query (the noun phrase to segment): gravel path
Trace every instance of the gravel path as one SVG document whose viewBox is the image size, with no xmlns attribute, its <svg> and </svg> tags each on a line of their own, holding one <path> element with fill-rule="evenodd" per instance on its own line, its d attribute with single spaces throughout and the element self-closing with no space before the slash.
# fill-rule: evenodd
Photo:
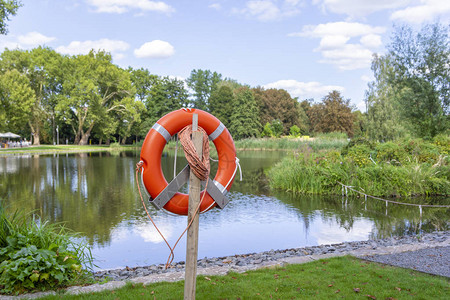
<svg viewBox="0 0 450 300">
<path fill-rule="evenodd" d="M 364 259 L 372 261 L 404 268 L 408 268 L 431 274 L 450 277 L 450 245 L 445 247 L 428 248 L 415 251 L 392 254 L 384 255 L 378 255 L 363 257 Z"/>
</svg>

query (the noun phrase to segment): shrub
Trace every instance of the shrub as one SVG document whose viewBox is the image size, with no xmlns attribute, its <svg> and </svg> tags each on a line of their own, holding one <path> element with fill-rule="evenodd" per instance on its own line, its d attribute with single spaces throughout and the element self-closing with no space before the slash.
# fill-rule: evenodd
<svg viewBox="0 0 450 300">
<path fill-rule="evenodd" d="M 88 279 L 88 274 L 84 268 L 92 268 L 92 256 L 85 243 L 76 244 L 73 240 L 77 237 L 59 224 L 50 224 L 46 222 L 35 222 L 29 216 L 22 213 L 7 214 L 0 202 L 0 224 L 2 231 L 0 238 L 1 247 L 0 252 L 0 293 L 19 293 L 27 290 L 44 289 L 67 285 L 78 280 L 84 280 Z"/>
<path fill-rule="evenodd" d="M 399 165 L 404 163 L 407 159 L 407 154 L 405 148 L 395 143 L 391 142 L 388 142 L 377 145 L 375 149 L 376 153 L 376 157 L 379 162 L 387 162 L 395 165 Z"/>
<path fill-rule="evenodd" d="M 299 137 L 301 135 L 301 131 L 299 127 L 297 125 L 293 125 L 292 127 L 291 125 L 290 131 L 290 135 L 294 137 Z"/>
<path fill-rule="evenodd" d="M 274 136 L 276 137 L 280 137 L 282 135 L 283 131 L 283 124 L 279 119 L 275 119 L 274 121 L 273 119 L 270 125 L 272 131 Z"/>
<path fill-rule="evenodd" d="M 121 147 L 120 143 L 116 142 L 114 142 L 110 144 L 110 148 L 120 148 Z"/>
<path fill-rule="evenodd" d="M 349 149 L 355 146 L 359 145 L 363 145 L 367 146 L 370 150 L 373 150 L 375 148 L 376 144 L 368 139 L 364 137 L 357 137 L 359 138 L 352 139 L 342 150 L 342 155 L 347 155 Z"/>
<path fill-rule="evenodd" d="M 270 137 L 274 136 L 271 128 L 270 123 L 269 124 L 268 122 L 264 125 L 263 130 L 261 134 L 261 137 Z"/>
</svg>

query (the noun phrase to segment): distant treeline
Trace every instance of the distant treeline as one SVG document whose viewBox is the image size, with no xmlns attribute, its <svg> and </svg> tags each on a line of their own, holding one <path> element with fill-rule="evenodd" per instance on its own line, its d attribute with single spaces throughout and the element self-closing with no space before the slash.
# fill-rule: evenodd
<svg viewBox="0 0 450 300">
<path fill-rule="evenodd" d="M 288 135 L 296 136 L 332 132 L 344 132 L 350 137 L 363 135 L 375 140 L 391 140 L 408 135 L 429 138 L 449 131 L 449 77 L 450 60 L 448 27 L 435 24 L 425 26 L 416 34 L 408 27 L 399 27 L 395 29 L 388 53 L 382 56 L 375 55 L 372 64 L 375 80 L 369 84 L 366 99 L 367 112 L 356 111 L 338 91 L 332 91 L 319 102 L 294 98 L 285 90 L 248 86 L 209 70 L 194 69 L 186 80 L 155 75 L 146 69 L 125 69 L 113 64 L 110 53 L 92 50 L 89 54 L 72 56 L 59 54 L 51 48 L 41 47 L 30 50 L 4 50 L 0 56 L 0 132 L 10 131 L 33 139 L 33 144 L 54 143 L 58 135 L 61 143 L 69 142 L 77 144 L 118 142 L 127 143 L 143 139 L 153 124 L 166 113 L 184 107 L 193 107 L 211 112 L 223 122 L 235 139 Z"/>
</svg>

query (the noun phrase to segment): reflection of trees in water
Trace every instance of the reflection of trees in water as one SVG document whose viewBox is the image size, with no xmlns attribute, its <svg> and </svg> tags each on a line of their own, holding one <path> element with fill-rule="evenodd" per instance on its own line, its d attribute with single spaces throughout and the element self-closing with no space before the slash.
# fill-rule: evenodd
<svg viewBox="0 0 450 300">
<path fill-rule="evenodd" d="M 53 222 L 64 221 L 68 228 L 83 233 L 91 244 L 95 242 L 105 244 L 110 240 L 111 230 L 123 221 L 132 219 L 137 215 L 141 215 L 141 206 L 136 194 L 134 176 L 136 159 L 132 158 L 118 159 L 108 154 L 90 154 L 85 153 L 74 155 L 39 156 L 31 157 L 31 168 L 19 168 L 18 172 L 11 174 L 2 174 L 0 178 L 0 197 L 6 200 L 9 209 L 23 209 L 27 211 L 36 211 L 40 216 Z"/>
<path fill-rule="evenodd" d="M 449 226 L 448 217 L 448 209 L 442 208 L 423 208 L 421 217 L 419 207 L 389 204 L 386 212 L 386 206 L 385 202 L 369 198 L 366 203 L 364 198 L 348 197 L 330 197 L 299 195 L 283 192 L 275 192 L 275 196 L 282 201 L 298 210 L 307 230 L 317 213 L 325 220 L 332 222 L 336 221 L 340 226 L 348 231 L 353 228 L 354 221 L 362 217 L 367 218 L 373 221 L 375 230 L 372 233 L 371 238 L 383 238 L 400 235 L 411 234 L 416 234 L 422 231 L 429 232 L 435 230 L 448 230 Z"/>
</svg>

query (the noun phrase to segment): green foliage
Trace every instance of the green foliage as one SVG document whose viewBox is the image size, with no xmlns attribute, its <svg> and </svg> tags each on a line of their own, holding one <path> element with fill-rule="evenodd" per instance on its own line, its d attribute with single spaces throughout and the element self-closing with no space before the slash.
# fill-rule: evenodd
<svg viewBox="0 0 450 300">
<path fill-rule="evenodd" d="M 321 103 L 313 105 L 309 108 L 308 113 L 313 131 L 326 133 L 329 132 L 344 132 L 351 136 L 353 135 L 354 116 L 352 113 L 349 99 L 344 100 L 339 91 L 333 91 L 323 98 Z"/>
<path fill-rule="evenodd" d="M 234 96 L 233 94 L 233 90 L 231 86 L 225 82 L 221 82 L 217 90 L 213 91 L 209 100 L 209 104 L 210 112 L 217 118 L 228 128 L 230 124 L 232 112 L 233 112 L 233 101 Z"/>
<path fill-rule="evenodd" d="M 17 11 L 20 6 L 22 6 L 21 1 L 17 0 L 0 0 L 0 34 L 6 35 L 8 32 L 6 22 L 10 20 L 10 16 L 12 16 L 16 15 Z"/>
<path fill-rule="evenodd" d="M 252 92 L 248 87 L 243 87 L 235 90 L 234 95 L 233 107 L 233 111 L 230 123 L 229 130 L 235 140 L 251 137 L 255 137 L 259 136 L 261 125 L 259 122 L 258 108 Z"/>
<path fill-rule="evenodd" d="M 36 222 L 28 216 L 21 213 L 8 214 L 0 204 L 0 226 L 2 230 L 0 234 L 0 293 L 18 293 L 30 290 L 52 288 L 66 285 L 77 280 L 87 280 L 87 272 L 83 270 L 83 265 L 91 269 L 93 260 L 89 250 L 85 244 L 77 244 L 73 242 L 76 236 L 58 224 L 50 224 L 46 222 Z"/>
<path fill-rule="evenodd" d="M 261 134 L 261 137 L 273 137 L 274 135 L 272 131 L 272 128 L 269 122 L 268 122 L 264 125 L 263 130 Z"/>
<path fill-rule="evenodd" d="M 374 54 L 371 68 L 374 74 L 375 80 L 369 83 L 365 98 L 367 109 L 367 133 L 370 139 L 383 142 L 397 139 L 403 137 L 407 132 L 405 121 L 401 115 L 401 107 L 396 96 L 395 91 L 390 81 L 394 72 L 392 65 L 392 60 L 389 55 L 381 56 Z"/>
<path fill-rule="evenodd" d="M 371 149 L 371 150 L 375 148 L 376 144 L 376 143 L 364 137 L 356 137 L 358 138 L 351 139 L 348 143 L 342 150 L 342 155 L 346 155 L 347 154 L 349 149 L 355 146 L 360 145 L 365 145 Z"/>
<path fill-rule="evenodd" d="M 194 99 L 192 103 L 193 107 L 196 108 L 207 111 L 209 110 L 209 105 L 208 101 L 212 93 L 216 90 L 218 85 L 222 78 L 222 75 L 216 72 L 212 72 L 209 70 L 194 69 L 186 80 L 187 86 L 194 91 Z"/>
<path fill-rule="evenodd" d="M 370 159 L 371 155 L 371 148 L 366 145 L 356 145 L 350 148 L 349 147 L 346 157 L 350 159 L 359 167 L 367 166 L 372 163 Z"/>
<path fill-rule="evenodd" d="M 288 135 L 289 131 L 289 128 L 294 125 L 301 125 L 304 115 L 304 111 L 296 100 L 292 98 L 286 90 L 280 89 L 266 89 L 259 87 L 252 89 L 258 106 L 261 123 L 264 124 L 268 122 L 273 123 L 273 120 L 280 120 L 282 127 L 282 131 L 279 136 L 272 127 L 272 130 L 278 138 L 282 134 Z"/>
<path fill-rule="evenodd" d="M 290 136 L 295 137 L 299 137 L 301 135 L 301 131 L 299 127 L 297 125 L 293 125 L 292 127 L 291 125 L 289 132 L 290 130 Z"/>
<path fill-rule="evenodd" d="M 417 135 L 423 138 L 430 139 L 438 134 L 446 131 L 450 126 L 448 116 L 450 104 L 450 88 L 448 84 L 450 80 L 450 43 L 449 26 L 437 24 L 425 25 L 416 33 L 411 27 L 404 25 L 395 28 L 391 42 L 388 46 L 389 54 L 392 59 L 393 72 L 389 79 L 390 84 L 401 107 L 401 112 Z"/>
<path fill-rule="evenodd" d="M 282 135 L 283 131 L 283 124 L 280 120 L 276 119 L 273 119 L 270 125 L 274 136 L 278 138 Z"/>
<path fill-rule="evenodd" d="M 421 141 L 413 140 L 408 143 L 399 144 L 391 143 L 373 145 L 362 141 L 346 148 L 346 154 L 341 155 L 335 151 L 324 154 L 313 153 L 307 148 L 299 149 L 295 156 L 286 158 L 268 172 L 271 187 L 306 194 L 340 194 L 341 188 L 337 181 L 351 186 L 368 194 L 378 196 L 446 195 L 450 195 L 450 159 L 438 151 L 438 147 L 433 144 Z"/>
</svg>

